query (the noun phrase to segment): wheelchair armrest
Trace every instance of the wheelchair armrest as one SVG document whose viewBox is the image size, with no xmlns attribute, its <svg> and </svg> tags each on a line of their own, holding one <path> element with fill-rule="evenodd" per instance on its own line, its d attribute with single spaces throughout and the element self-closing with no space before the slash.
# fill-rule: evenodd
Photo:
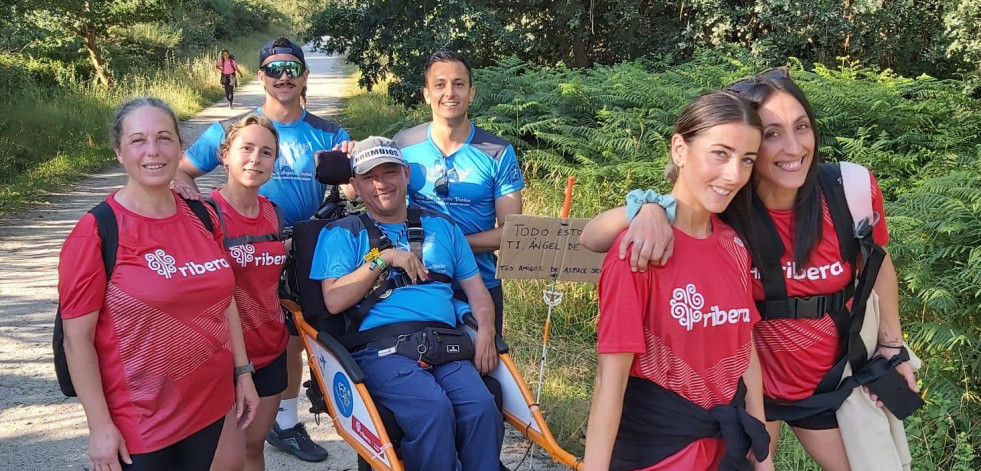
<svg viewBox="0 0 981 471">
<path fill-rule="evenodd" d="M 501 333 L 495 333 L 495 342 L 496 348 L 499 354 L 504 354 L 509 352 L 509 347 L 504 340 L 500 334 Z M 466 313 L 463 318 L 464 324 L 469 327 L 476 331 L 478 330 L 478 324 L 475 318 L 471 313 Z"/>
<path fill-rule="evenodd" d="M 350 352 L 336 339 L 329 333 L 318 331 L 317 336 L 317 341 L 323 345 L 337 360 L 350 378 L 352 382 L 359 384 L 365 380 L 365 375 L 360 367 L 353 358 Z"/>
</svg>

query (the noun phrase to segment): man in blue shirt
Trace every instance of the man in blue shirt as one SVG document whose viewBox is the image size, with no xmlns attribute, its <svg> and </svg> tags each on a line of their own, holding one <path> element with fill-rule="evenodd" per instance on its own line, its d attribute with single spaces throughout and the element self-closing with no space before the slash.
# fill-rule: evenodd
<svg viewBox="0 0 981 471">
<path fill-rule="evenodd" d="M 374 399 L 393 412 L 405 434 L 400 449 L 407 470 L 454 470 L 458 460 L 467 471 L 498 471 L 504 424 L 493 398 L 479 376 L 495 369 L 498 358 L 494 343 L 493 305 L 461 228 L 443 214 L 423 209 L 420 218 L 424 235 L 420 259 L 410 248 L 406 195 L 411 172 L 394 141 L 372 136 L 357 144 L 352 151 L 353 187 L 363 200 L 371 221 L 391 241 L 392 249 L 372 250 L 367 229 L 359 216 L 350 216 L 327 225 L 320 234 L 312 264 L 310 279 L 321 280 L 327 311 L 338 314 L 360 303 L 376 284 L 402 270 L 414 283 L 395 289 L 370 306 L 361 324 L 360 331 L 387 326 L 390 331 L 354 350 L 353 356 L 366 376 L 365 384 Z M 414 333 L 398 331 L 400 322 L 431 321 L 450 327 L 458 324 L 450 284 L 429 279 L 436 272 L 455 280 L 468 297 L 478 324 L 475 361 L 455 361 L 431 366 L 389 350 L 399 343 L 398 335 Z"/>
<path fill-rule="evenodd" d="M 316 151 L 350 147 L 348 133 L 337 124 L 306 112 L 300 104 L 301 93 L 305 89 L 309 73 L 301 47 L 284 38 L 277 38 L 266 43 L 259 52 L 260 70 L 257 77 L 265 89 L 265 100 L 262 106 L 246 114 L 256 112 L 270 119 L 279 133 L 279 154 L 270 180 L 260 188 L 260 193 L 281 207 L 287 226 L 308 219 L 314 214 L 323 200 L 327 186 L 315 180 L 316 166 L 314 155 Z M 302 344 L 290 315 L 286 317 L 291 336 L 287 351 L 288 385 L 282 396 L 276 421 L 266 440 L 305 461 L 324 461 L 328 451 L 311 440 L 302 423 L 298 421 L 297 402 L 303 373 Z M 219 165 L 218 149 L 225 136 L 225 128 L 242 118 L 244 114 L 224 121 L 217 122 L 207 129 L 193 145 L 186 150 L 175 179 L 175 187 L 188 197 L 198 191 L 193 179 L 211 171 Z"/>
<path fill-rule="evenodd" d="M 438 211 L 448 215 L 461 227 L 475 255 L 482 278 L 491 294 L 495 307 L 495 324 L 498 332 L 502 332 L 503 298 L 501 282 L 495 278 L 496 260 L 494 252 L 500 248 L 504 219 L 509 214 L 520 214 L 522 208 L 521 191 L 525 184 L 512 146 L 506 141 L 473 124 L 468 118 L 467 110 L 477 91 L 472 83 L 470 68 L 464 57 L 455 52 L 443 50 L 432 54 L 426 64 L 424 98 L 432 110 L 432 121 L 400 132 L 394 138 L 412 169 L 409 190 L 410 204 Z M 456 289 L 454 295 L 459 299 L 466 301 L 464 290 Z"/>
</svg>

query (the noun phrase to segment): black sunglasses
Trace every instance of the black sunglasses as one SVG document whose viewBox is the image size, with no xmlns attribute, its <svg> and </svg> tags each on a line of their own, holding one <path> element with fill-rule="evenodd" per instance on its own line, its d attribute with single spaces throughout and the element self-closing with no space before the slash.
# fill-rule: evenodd
<svg viewBox="0 0 981 471">
<path fill-rule="evenodd" d="M 748 91 L 758 84 L 768 81 L 772 81 L 784 79 L 790 79 L 790 72 L 789 68 L 785 66 L 781 66 L 767 70 L 759 74 L 744 78 L 734 82 L 725 90 L 739 93 L 743 93 Z"/>
<path fill-rule="evenodd" d="M 288 79 L 294 79 L 300 76 L 306 71 L 306 67 L 302 63 L 295 61 L 286 60 L 282 61 L 273 61 L 264 65 L 260 68 L 267 77 L 277 79 L 281 77 L 284 72 L 287 74 Z"/>
<path fill-rule="evenodd" d="M 441 197 L 446 197 L 449 193 L 449 183 L 448 172 L 446 167 L 445 158 L 441 158 L 436 161 L 434 166 L 436 171 L 439 175 L 434 184 L 434 190 L 437 195 Z"/>
</svg>

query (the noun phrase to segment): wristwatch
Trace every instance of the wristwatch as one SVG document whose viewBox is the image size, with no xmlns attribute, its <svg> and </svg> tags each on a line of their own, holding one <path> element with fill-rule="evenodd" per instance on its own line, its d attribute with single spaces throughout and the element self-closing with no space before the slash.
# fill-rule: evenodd
<svg viewBox="0 0 981 471">
<path fill-rule="evenodd" d="M 240 366 L 234 368 L 234 378 L 248 373 L 254 373 L 255 369 L 253 364 L 250 360 L 247 364 Z"/>
</svg>

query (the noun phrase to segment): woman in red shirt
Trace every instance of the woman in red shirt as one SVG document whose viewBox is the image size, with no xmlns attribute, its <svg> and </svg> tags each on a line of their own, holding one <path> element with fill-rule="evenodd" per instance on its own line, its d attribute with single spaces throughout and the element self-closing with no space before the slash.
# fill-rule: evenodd
<svg viewBox="0 0 981 471">
<path fill-rule="evenodd" d="M 761 256 L 754 264 L 771 264 L 769 275 L 782 282 L 788 298 L 820 297 L 844 292 L 853 282 L 853 260 L 843 260 L 831 212 L 818 179 L 819 154 L 816 122 L 807 99 L 783 69 L 776 69 L 736 83 L 731 88 L 755 104 L 764 125 L 764 135 L 751 186 L 783 247 L 779 262 Z M 829 309 L 804 318 L 763 320 L 756 326 L 755 333 L 762 369 L 772 453 L 775 448 L 782 420 L 773 403 L 791 404 L 824 392 L 824 378 L 842 357 L 840 330 Z M 671 257 L 670 243 L 678 240 L 667 229 L 665 212 L 656 205 L 645 204 L 631 224 L 625 217 L 623 208 L 615 208 L 596 217 L 584 230 L 580 241 L 591 250 L 604 251 L 610 248 L 616 234 L 630 226 L 627 237 L 616 246 L 622 259 L 632 243 L 631 265 L 643 272 L 647 267 L 647 259 L 656 252 L 651 264 L 663 263 Z M 850 467 L 834 410 L 827 409 L 798 419 L 786 420 L 810 456 L 823 468 L 830 471 L 848 471 Z M 874 285 L 881 309 L 877 355 L 890 359 L 902 352 L 903 338 L 899 319 L 898 290 L 895 267 L 887 254 Z M 878 221 L 874 226 L 872 236 L 877 245 L 885 245 L 888 240 L 881 191 L 871 177 L 872 206 Z M 753 223 L 749 236 L 754 253 L 773 243 L 763 235 L 763 225 Z M 910 363 L 902 362 L 896 368 L 912 391 L 919 391 Z M 754 297 L 759 302 L 768 301 L 760 271 L 754 267 Z M 830 392 L 838 383 L 831 377 Z M 836 310 L 850 308 L 850 301 Z"/>
<path fill-rule="evenodd" d="M 235 426 L 232 409 L 228 414 L 212 470 L 265 470 L 263 452 L 265 438 L 277 414 L 281 394 L 287 385 L 286 348 L 289 336 L 278 296 L 279 279 L 287 256 L 279 225 L 282 218 L 277 207 L 265 197 L 259 196 L 259 188 L 271 178 L 278 152 L 278 133 L 270 120 L 253 112 L 231 126 L 219 148 L 219 157 L 228 174 L 227 182 L 222 189 L 211 192 L 210 199 L 217 208 L 224 235 L 224 250 L 235 275 L 235 298 L 242 324 L 246 349 L 256 369 L 253 379 L 261 401 L 255 419 L 245 430 Z"/>
<path fill-rule="evenodd" d="M 167 104 L 156 98 L 137 98 L 126 103 L 117 111 L 110 133 L 113 150 L 128 176 L 127 184 L 107 197 L 118 226 L 118 248 L 115 267 L 107 280 L 95 218 L 90 213 L 82 217 L 64 243 L 59 263 L 59 299 L 64 321 L 66 356 L 74 385 L 89 425 L 89 456 L 96 471 L 178 469 L 184 471 L 204 471 L 210 468 L 226 411 L 234 404 L 237 418 L 244 424 L 251 422 L 259 401 L 250 375 L 241 373 L 249 368 L 238 313 L 233 297 L 234 277 L 221 248 L 222 235 L 214 213 L 209 211 L 215 231 L 209 231 L 188 205 L 169 188 L 182 153 L 177 118 Z"/>
<path fill-rule="evenodd" d="M 750 103 L 729 92 L 715 92 L 694 100 L 679 118 L 671 142 L 668 178 L 675 182 L 671 195 L 677 200 L 677 215 L 672 228 L 676 238 L 676 255 L 664 266 L 642 272 L 631 271 L 629 263 L 613 254 L 607 256 L 599 281 L 598 366 L 586 437 L 585 470 L 701 471 L 748 468 L 747 453 L 763 459 L 755 462 L 756 469 L 773 469 L 767 454 L 768 437 L 765 431 L 760 370 L 753 343 L 752 327 L 759 318 L 752 299 L 749 256 L 738 232 L 716 216 L 731 204 L 748 213 L 750 193 L 743 188 L 749 179 L 760 146 L 762 125 Z"/>
</svg>

